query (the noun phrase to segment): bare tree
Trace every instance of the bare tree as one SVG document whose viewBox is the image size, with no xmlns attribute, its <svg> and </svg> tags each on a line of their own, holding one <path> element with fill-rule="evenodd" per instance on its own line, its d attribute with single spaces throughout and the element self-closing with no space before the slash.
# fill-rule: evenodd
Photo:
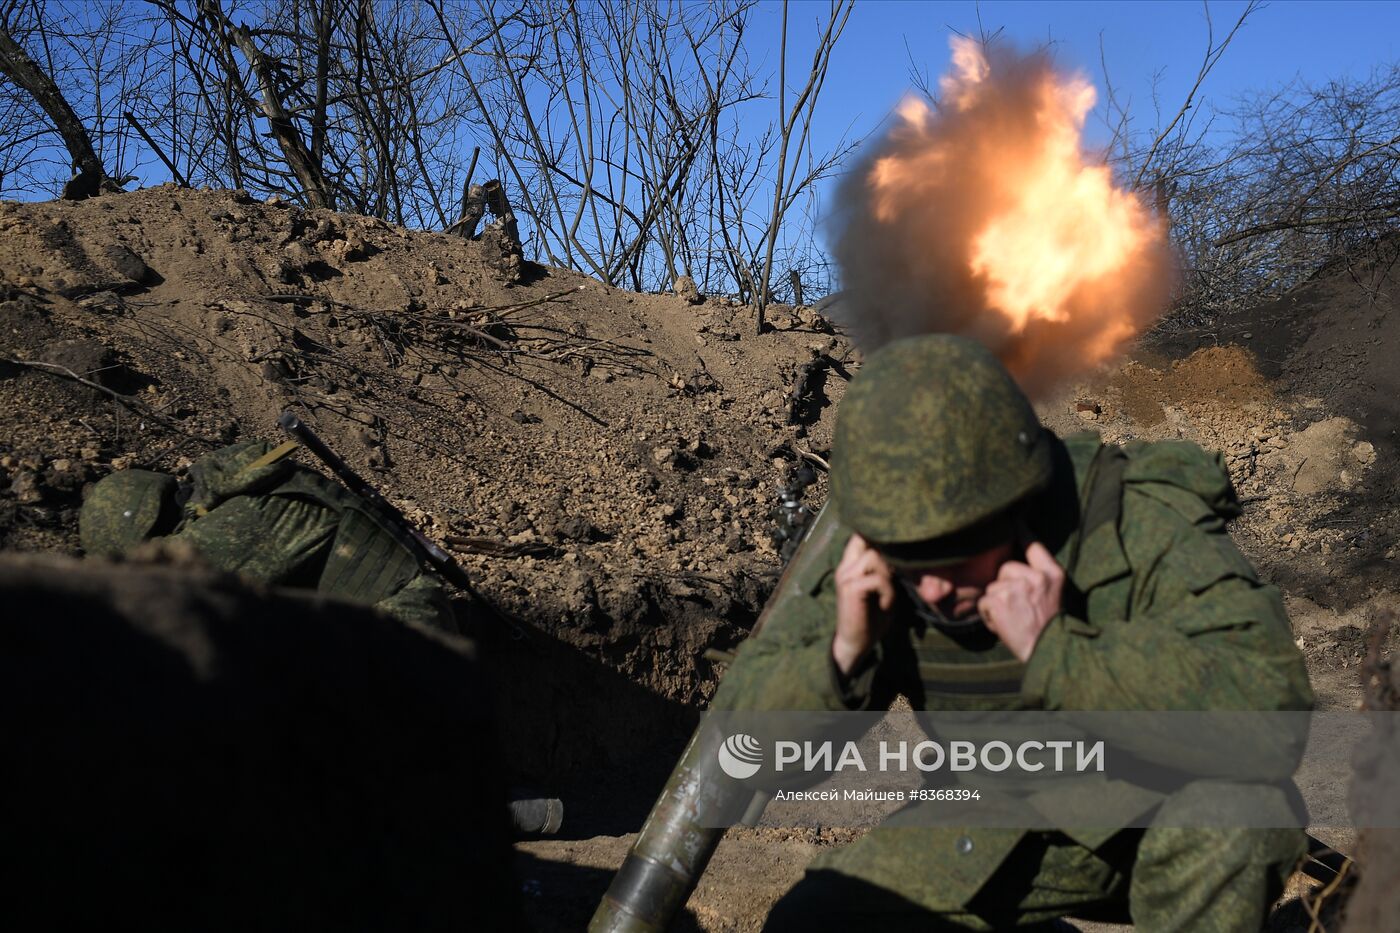
<svg viewBox="0 0 1400 933">
<path fill-rule="evenodd" d="M 1223 36 L 1217 35 L 1206 4 L 1206 47 L 1194 82 L 1179 106 L 1164 111 L 1154 86 L 1155 125 L 1150 131 L 1137 131 L 1129 104 L 1118 96 L 1105 66 L 1106 97 L 1104 119 L 1114 134 L 1107 158 L 1120 178 L 1149 197 L 1166 223 L 1182 260 L 1183 277 L 1174 310 L 1162 326 L 1210 328 L 1221 314 L 1275 297 L 1333 261 L 1378 242 L 1400 226 L 1400 66 L 1392 65 L 1361 79 L 1328 82 L 1315 87 L 1299 83 L 1246 96 L 1227 107 L 1209 106 L 1202 100 L 1207 79 L 1247 20 L 1261 11 L 1262 5 L 1251 1 Z"/>
<path fill-rule="evenodd" d="M 502 180 L 530 254 L 638 290 L 668 289 L 684 273 L 708 292 L 760 303 L 791 289 L 793 269 L 808 292 L 822 284 L 811 199 L 814 180 L 833 170 L 843 152 L 813 153 L 809 132 L 830 52 L 850 12 L 850 0 L 838 0 L 819 24 L 813 79 L 795 93 L 782 73 L 777 91 L 750 65 L 745 32 L 755 0 L 645 0 L 592 5 L 571 0 L 482 0 L 401 4 L 375 0 L 148 0 L 139 7 L 60 0 L 0 0 L 0 10 L 24 12 L 35 83 L 46 75 L 70 104 L 62 124 L 88 136 L 88 149 L 109 174 L 168 177 L 182 184 L 232 187 L 444 230 L 458 218 L 453 192 L 465 189 L 476 151 L 484 158 L 481 175 Z M 60 184 L 54 131 L 33 132 L 34 95 L 0 88 L 0 192 L 40 194 Z M 769 95 L 778 97 L 779 117 L 755 121 Z"/>
<path fill-rule="evenodd" d="M 755 204 L 759 178 L 778 176 L 785 182 L 780 207 L 784 213 L 838 158 L 805 151 L 806 170 L 798 158 L 819 87 L 809 88 L 800 106 L 786 116 L 790 150 L 782 172 L 773 165 L 783 119 L 752 137 L 753 120 L 739 115 L 763 96 L 762 82 L 749 66 L 743 39 L 752 0 L 719 0 L 705 5 L 658 2 L 588 5 L 562 0 L 527 0 L 509 7 L 481 0 L 469 11 L 430 0 L 459 69 L 476 95 L 478 118 L 490 139 L 498 176 L 512 180 L 536 249 L 552 262 L 574 266 L 607 282 L 642 289 L 669 289 L 678 275 L 689 275 L 708 293 L 734 294 L 751 301 L 764 266 L 774 267 L 788 254 L 815 250 L 814 227 L 803 217 L 787 251 L 775 249 L 771 263 L 763 262 L 772 212 Z M 484 25 L 484 41 L 468 48 L 457 37 L 472 35 L 472 20 Z"/>
<path fill-rule="evenodd" d="M 225 18 L 217 0 L 200 0 L 200 14 L 209 20 L 226 40 L 236 46 L 248 62 L 257 80 L 261 109 L 282 152 L 283 158 L 299 182 L 311 206 L 335 209 L 335 200 L 326 183 L 319 160 L 313 152 L 325 138 L 325 114 L 323 108 L 314 111 L 311 129 L 313 145 L 309 147 L 282 103 L 283 90 L 279 88 L 273 62 L 256 44 L 252 31 L 244 23 L 234 26 Z M 327 36 L 318 31 L 318 72 L 315 78 L 319 104 L 323 102 Z M 230 57 L 225 59 L 226 66 L 233 64 Z"/>
<path fill-rule="evenodd" d="M 1321 266 L 1376 244 L 1400 227 L 1400 78 L 1400 67 L 1392 66 L 1363 79 L 1333 82 L 1317 87 L 1298 85 L 1250 96 L 1216 114 L 1215 144 L 1204 138 L 1170 146 L 1170 162 L 1163 165 L 1155 185 L 1158 207 L 1170 220 L 1173 240 L 1181 253 L 1184 276 L 1175 322 L 1206 328 L 1222 313 L 1275 297 L 1315 273 Z"/>
<path fill-rule="evenodd" d="M 852 9 L 852 0 L 832 0 L 826 26 L 816 45 L 811 69 L 806 83 L 798 94 L 790 110 L 785 109 L 787 72 L 788 2 L 784 0 L 783 8 L 779 74 L 779 147 L 773 205 L 768 224 L 765 257 L 755 299 L 757 333 L 764 331 L 764 310 L 769 298 L 768 287 L 772 278 L 774 251 L 785 214 L 799 195 L 813 183 L 832 169 L 837 157 L 813 165 L 809 152 L 808 169 L 803 177 L 798 178 L 798 160 L 794 159 L 789 171 L 788 155 L 790 146 L 799 151 L 805 148 L 819 95 L 825 80 L 831 56 Z"/>
<path fill-rule="evenodd" d="M 1204 83 L 1249 17 L 1261 8 L 1261 0 L 1250 0 L 1240 14 L 1236 22 L 1222 40 L 1216 41 L 1213 21 L 1208 3 L 1203 4 L 1207 28 L 1206 51 L 1193 85 L 1186 95 L 1178 109 L 1167 124 L 1156 132 L 1145 153 L 1129 155 L 1130 160 L 1138 165 L 1132 183 L 1133 189 L 1141 189 L 1150 172 L 1154 183 L 1160 191 L 1163 185 L 1173 180 L 1170 161 L 1164 166 L 1159 163 L 1159 154 L 1165 145 L 1177 155 L 1188 146 L 1186 141 L 1191 138 L 1190 124 L 1194 116 L 1193 107 Z"/>
<path fill-rule="evenodd" d="M 0 22 L 0 72 L 30 95 L 46 114 L 66 146 L 74 172 L 73 176 L 63 187 L 62 198 L 76 200 L 95 196 L 105 190 L 120 190 L 120 184 L 107 173 L 86 128 L 52 78 L 26 51 L 11 33 L 7 23 Z"/>
</svg>

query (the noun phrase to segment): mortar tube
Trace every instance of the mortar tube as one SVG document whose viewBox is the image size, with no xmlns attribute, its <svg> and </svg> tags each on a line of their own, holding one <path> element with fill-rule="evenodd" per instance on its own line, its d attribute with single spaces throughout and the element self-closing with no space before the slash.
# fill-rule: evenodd
<svg viewBox="0 0 1400 933">
<path fill-rule="evenodd" d="M 703 725 L 696 730 L 591 921 L 588 933 L 663 933 L 696 886 L 725 829 L 715 824 L 732 824 L 749 808 L 755 793 L 723 775 L 718 766 L 717 748 L 721 737 Z"/>
<path fill-rule="evenodd" d="M 714 825 L 757 820 L 768 802 L 768 794 L 742 788 L 719 770 L 717 753 L 720 737 L 702 725 L 692 737 L 590 923 L 588 933 L 663 933 L 689 898 L 724 832 Z M 833 512 L 824 505 L 809 524 L 806 534 L 781 575 L 749 637 L 758 636 L 770 615 L 789 601 L 807 598 L 795 582 L 835 544 L 842 529 Z M 709 807 L 706 827 L 698 818 Z"/>
</svg>

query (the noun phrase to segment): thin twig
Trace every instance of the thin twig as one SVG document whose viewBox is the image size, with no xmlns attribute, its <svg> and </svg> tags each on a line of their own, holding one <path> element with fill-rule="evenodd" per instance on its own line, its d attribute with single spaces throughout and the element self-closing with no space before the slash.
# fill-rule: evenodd
<svg viewBox="0 0 1400 933">
<path fill-rule="evenodd" d="M 1242 12 L 1236 23 L 1218 47 L 1208 39 L 1208 46 L 1204 60 L 1193 85 L 1176 115 L 1154 140 L 1143 160 L 1131 187 L 1135 190 L 1139 187 L 1160 146 L 1193 105 L 1195 97 L 1201 86 L 1248 17 L 1258 9 L 1258 2 L 1251 0 Z M 1206 10 L 1207 21 L 1209 25 L 1209 6 Z"/>
<path fill-rule="evenodd" d="M 794 444 L 793 448 L 799 455 L 820 467 L 826 472 L 830 472 L 830 465 L 828 461 L 808 450 Z"/>
<path fill-rule="evenodd" d="M 1327 933 L 1321 914 L 1327 900 L 1336 894 L 1338 890 L 1344 882 L 1354 865 L 1353 861 L 1349 859 L 1342 865 L 1333 879 L 1320 891 L 1315 896 L 1303 898 L 1303 904 L 1310 918 L 1308 933 Z"/>
<path fill-rule="evenodd" d="M 499 308 L 483 309 L 492 311 L 500 316 L 557 300 L 573 293 L 586 290 L 586 286 L 579 285 L 560 292 L 514 305 L 509 305 Z"/>
<path fill-rule="evenodd" d="M 294 303 L 300 301 L 318 301 L 363 314 L 394 315 L 405 315 L 403 310 L 380 310 L 366 309 L 326 296 L 307 293 L 277 293 L 260 296 L 265 300 L 278 303 Z M 579 291 L 586 290 L 586 286 L 580 285 L 549 295 L 523 302 L 494 307 L 476 307 L 461 309 L 472 312 L 489 312 L 502 315 L 557 300 Z"/>
<path fill-rule="evenodd" d="M 459 322 L 451 322 L 450 326 L 463 331 L 504 351 L 513 351 L 514 349 L 507 343 L 472 325 Z"/>
<path fill-rule="evenodd" d="M 177 432 L 202 442 L 212 447 L 218 447 L 217 443 L 190 432 L 180 423 L 157 412 L 144 404 L 127 398 L 107 387 L 83 377 L 61 365 L 39 361 L 28 361 L 0 355 L 0 362 L 28 369 L 71 381 L 99 392 L 136 414 L 157 422 Z"/>
<path fill-rule="evenodd" d="M 544 358 L 561 358 L 580 353 L 601 345 L 609 345 L 626 350 L 633 350 L 638 349 L 615 343 L 614 341 L 629 337 L 633 333 L 629 332 L 613 338 L 599 338 L 581 345 L 566 347 L 556 352 L 547 350 L 539 355 Z"/>
</svg>

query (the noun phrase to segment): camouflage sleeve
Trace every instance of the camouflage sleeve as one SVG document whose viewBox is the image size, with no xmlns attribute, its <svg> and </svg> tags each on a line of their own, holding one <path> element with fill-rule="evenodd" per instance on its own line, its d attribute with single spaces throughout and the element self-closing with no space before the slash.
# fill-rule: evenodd
<svg viewBox="0 0 1400 933">
<path fill-rule="evenodd" d="M 835 630 L 834 569 L 851 534 L 824 509 L 770 598 L 761 631 L 742 644 L 710 707 L 714 710 L 760 710 L 839 711 L 868 708 L 883 699 L 876 685 L 883 653 L 880 645 L 847 679 L 841 676 L 831 656 L 831 645 Z"/>
<path fill-rule="evenodd" d="M 435 576 L 425 573 L 420 573 L 408 583 L 388 597 L 374 604 L 374 608 L 401 621 L 421 624 L 428 627 L 454 634 L 460 633 L 451 606 L 441 583 Z"/>
<path fill-rule="evenodd" d="M 1127 619 L 1076 619 L 1063 614 L 1055 618 L 1040 637 L 1028 664 L 1022 688 L 1029 702 L 1047 709 L 1110 710 L 1309 710 L 1314 703 L 1303 660 L 1294 643 L 1278 589 L 1260 582 L 1250 564 L 1230 539 L 1219 516 L 1191 494 L 1164 485 L 1148 483 L 1127 487 L 1120 526 L 1123 548 L 1134 571 Z"/>
<path fill-rule="evenodd" d="M 726 673 L 710 708 L 720 710 L 844 710 L 847 699 L 838 680 L 830 648 L 834 630 L 834 599 L 820 592 L 799 594 L 773 609 L 761 632 L 741 645 L 734 661 Z"/>
<path fill-rule="evenodd" d="M 299 498 L 263 495 L 240 495 L 228 498 L 192 521 L 187 521 L 170 540 L 188 542 L 212 565 L 222 571 L 241 574 L 268 584 L 291 586 L 311 586 L 336 530 L 338 518 L 333 511 L 318 503 Z"/>
</svg>

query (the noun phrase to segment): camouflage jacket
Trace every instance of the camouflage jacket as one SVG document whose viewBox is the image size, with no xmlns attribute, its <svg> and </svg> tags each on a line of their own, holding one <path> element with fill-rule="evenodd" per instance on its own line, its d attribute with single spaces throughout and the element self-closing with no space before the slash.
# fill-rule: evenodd
<svg viewBox="0 0 1400 933">
<path fill-rule="evenodd" d="M 263 441 L 248 441 L 210 453 L 190 468 L 194 491 L 184 506 L 184 519 L 171 539 L 189 542 L 208 561 L 221 570 L 238 573 L 269 584 L 313 588 L 328 595 L 370 604 L 396 617 L 455 631 L 450 607 L 438 579 L 422 572 L 415 557 L 374 521 L 360 499 L 336 483 L 307 468 L 283 459 L 258 467 L 255 463 L 273 446 Z"/>
<path fill-rule="evenodd" d="M 1221 459 L 1185 442 L 1131 443 L 1119 449 L 1086 432 L 1056 443 L 1053 482 L 1030 503 L 1029 528 L 1068 571 L 1063 611 L 1047 625 L 1026 665 L 1018 662 L 994 636 L 958 639 L 915 627 L 912 611 L 898 612 L 889 633 L 847 683 L 830 658 L 835 626 L 834 571 L 851 533 L 826 511 L 810 533 L 811 553 L 799 554 L 771 603 L 761 632 L 742 646 L 711 707 L 722 710 L 813 710 L 884 709 L 901 693 L 919 710 L 1032 709 L 1059 710 L 1307 710 L 1313 701 L 1303 660 L 1295 645 L 1277 588 L 1263 584 L 1224 530 L 1227 519 L 1239 514 L 1239 505 Z M 1021 838 L 1018 830 L 928 829 L 929 845 L 949 845 L 966 833 L 979 838 L 973 854 L 949 864 L 948 884 L 964 883 L 969 896 Z M 1127 785 L 1104 788 L 1105 808 L 1130 818 L 1161 801 L 1155 793 Z M 1108 826 L 1065 833 L 1094 848 L 1117 830 Z"/>
</svg>

